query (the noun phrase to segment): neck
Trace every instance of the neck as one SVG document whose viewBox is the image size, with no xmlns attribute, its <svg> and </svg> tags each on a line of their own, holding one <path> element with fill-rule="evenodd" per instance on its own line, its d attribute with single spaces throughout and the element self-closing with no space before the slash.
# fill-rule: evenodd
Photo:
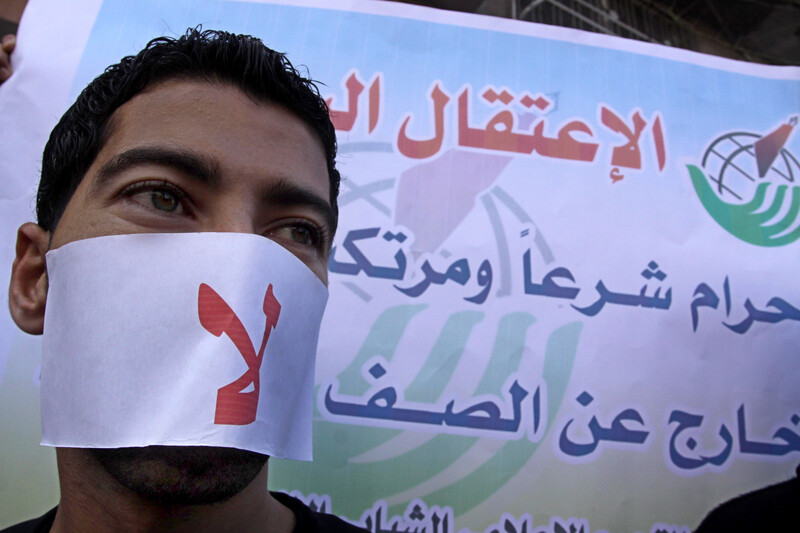
<svg viewBox="0 0 800 533">
<path fill-rule="evenodd" d="M 61 498 L 51 533 L 115 532 L 124 533 L 171 531 L 169 532 L 210 532 L 225 531 L 275 533 L 290 533 L 294 526 L 294 514 L 273 498 L 267 489 L 268 465 L 264 466 L 249 485 L 227 500 L 210 504 L 185 505 L 155 501 L 141 496 L 128 489 L 109 475 L 87 450 L 72 448 L 58 448 L 57 453 Z"/>
</svg>

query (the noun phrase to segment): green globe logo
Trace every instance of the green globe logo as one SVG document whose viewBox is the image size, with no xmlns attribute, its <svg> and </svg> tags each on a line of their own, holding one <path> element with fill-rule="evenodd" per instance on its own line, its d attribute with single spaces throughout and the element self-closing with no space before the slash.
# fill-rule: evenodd
<svg viewBox="0 0 800 533">
<path fill-rule="evenodd" d="M 800 239 L 800 188 L 795 177 L 800 173 L 799 161 L 784 147 L 798 118 L 794 117 L 767 135 L 745 132 L 735 132 L 726 134 L 714 140 L 703 155 L 701 167 L 694 165 L 687 165 L 694 188 L 701 202 L 707 211 L 722 228 L 741 240 L 754 245 L 770 247 L 786 245 Z"/>
</svg>

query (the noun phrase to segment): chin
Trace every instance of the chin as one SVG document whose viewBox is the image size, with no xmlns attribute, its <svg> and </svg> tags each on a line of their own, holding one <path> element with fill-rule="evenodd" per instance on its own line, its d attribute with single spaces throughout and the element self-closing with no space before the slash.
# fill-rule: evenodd
<svg viewBox="0 0 800 533">
<path fill-rule="evenodd" d="M 159 503 L 173 505 L 198 505 L 222 502 L 235 496 L 251 483 L 268 461 L 267 455 L 230 448 L 195 446 L 150 446 L 112 449 L 91 449 L 90 452 L 111 477 L 128 489 L 142 497 Z"/>
</svg>

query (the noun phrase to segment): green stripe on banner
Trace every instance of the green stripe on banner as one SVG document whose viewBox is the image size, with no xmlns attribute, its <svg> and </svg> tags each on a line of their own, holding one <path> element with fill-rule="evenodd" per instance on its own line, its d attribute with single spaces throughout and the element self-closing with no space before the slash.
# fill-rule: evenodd
<svg viewBox="0 0 800 533">
<path fill-rule="evenodd" d="M 465 513 L 489 497 L 512 477 L 534 453 L 539 445 L 524 438 L 506 444 L 486 462 L 462 478 L 442 481 L 445 487 L 431 491 L 437 476 L 448 470 L 481 440 L 475 437 L 441 434 L 430 437 L 417 432 L 334 423 L 316 418 L 314 425 L 315 460 L 310 463 L 276 461 L 269 475 L 275 487 L 331 496 L 334 512 L 356 519 L 379 499 L 391 501 L 390 515 L 402 514 L 413 497 L 424 497 L 429 504 L 450 505 L 457 515 Z M 483 313 L 461 312 L 452 315 L 445 324 L 425 363 L 406 393 L 409 400 L 435 402 L 452 376 L 474 328 L 483 318 Z M 501 317 L 487 368 L 474 393 L 503 395 L 501 388 L 508 376 L 519 369 L 526 344 L 527 331 L 536 321 L 529 313 L 512 313 Z M 390 361 L 410 320 L 423 310 L 425 306 L 402 306 L 387 310 L 379 317 L 354 361 L 339 377 L 342 384 L 346 383 L 350 394 L 367 391 L 356 382 L 361 381 L 360 368 L 371 356 L 380 355 Z M 548 421 L 552 420 L 563 398 L 573 365 L 581 323 L 571 323 L 551 333 L 546 346 L 543 375 L 548 391 Z M 419 443 L 394 457 L 378 460 L 354 459 L 398 437 L 422 435 Z M 345 491 L 347 498 L 336 498 Z M 428 485 L 427 493 L 422 484 Z M 426 395 L 421 391 L 433 391 Z"/>
<path fill-rule="evenodd" d="M 532 443 L 525 439 L 510 442 L 504 446 L 490 459 L 469 475 L 449 487 L 426 496 L 425 500 L 430 506 L 446 502 L 452 507 L 456 516 L 463 514 L 481 503 L 506 483 L 529 459 L 538 448 L 541 443 L 546 441 L 548 433 L 565 393 L 574 362 L 582 324 L 575 322 L 561 327 L 552 333 L 547 344 L 543 374 L 548 393 L 548 427 L 544 437 L 539 443 Z M 398 505 L 390 509 L 390 514 L 399 514 L 405 509 Z"/>
</svg>

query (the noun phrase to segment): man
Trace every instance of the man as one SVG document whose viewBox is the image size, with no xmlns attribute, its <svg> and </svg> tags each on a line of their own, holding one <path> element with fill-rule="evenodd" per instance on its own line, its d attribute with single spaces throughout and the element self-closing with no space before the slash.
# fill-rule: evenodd
<svg viewBox="0 0 800 533">
<path fill-rule="evenodd" d="M 179 39 L 157 38 L 135 57 L 127 57 L 90 83 L 55 128 L 45 149 L 37 201 L 38 224 L 26 223 L 19 229 L 9 294 L 10 313 L 18 327 L 30 334 L 43 334 L 48 287 L 45 253 L 68 244 L 100 236 L 151 233 L 228 232 L 255 234 L 271 239 L 300 259 L 321 281 L 327 284 L 327 261 L 336 227 L 339 174 L 335 167 L 336 139 L 326 106 L 311 81 L 300 76 L 283 55 L 270 50 L 255 38 L 219 32 L 190 30 Z M 151 446 L 115 449 L 59 447 L 57 453 L 61 498 L 58 507 L 39 519 L 13 527 L 8 531 L 233 531 L 242 532 L 361 531 L 334 517 L 310 512 L 299 500 L 267 491 L 268 456 L 245 450 L 206 446 Z"/>
<path fill-rule="evenodd" d="M 27 0 L 8 0 L 0 4 L 0 41 L 0 84 L 4 83 L 13 73 L 10 57 L 15 47 L 16 41 L 16 33 L 22 14 L 27 3 Z"/>
<path fill-rule="evenodd" d="M 797 504 L 800 499 L 800 465 L 798 465 L 793 478 L 737 496 L 717 506 L 707 515 L 696 529 L 694 533 L 729 533 L 763 531 L 789 531 L 798 526 Z"/>
<path fill-rule="evenodd" d="M 8 34 L 3 36 L 0 42 L 0 84 L 6 81 L 12 74 L 12 68 L 10 60 L 10 56 L 15 47 L 16 41 L 16 36 L 13 34 Z"/>
</svg>

